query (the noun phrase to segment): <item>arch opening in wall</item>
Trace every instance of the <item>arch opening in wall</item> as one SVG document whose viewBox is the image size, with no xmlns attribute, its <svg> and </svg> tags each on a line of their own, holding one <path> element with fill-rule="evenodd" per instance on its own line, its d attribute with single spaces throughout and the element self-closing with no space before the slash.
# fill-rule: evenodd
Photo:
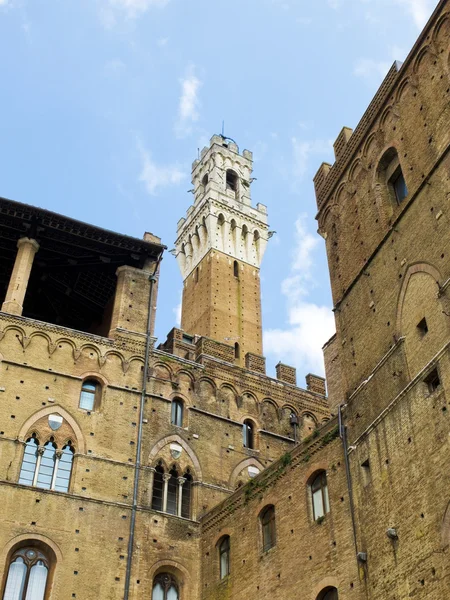
<svg viewBox="0 0 450 600">
<path fill-rule="evenodd" d="M 238 189 L 238 177 L 237 173 L 233 170 L 231 169 L 227 169 L 226 174 L 226 189 L 234 192 L 237 193 Z"/>
<path fill-rule="evenodd" d="M 102 391 L 102 386 L 96 379 L 89 378 L 82 382 L 81 390 L 79 400 L 79 408 L 87 411 L 91 411 L 99 407 Z"/>
<path fill-rule="evenodd" d="M 231 548 L 229 535 L 225 535 L 218 541 L 217 545 L 219 557 L 219 572 L 221 580 L 227 577 L 230 573 L 230 548 Z"/>
<path fill-rule="evenodd" d="M 183 419 L 184 407 L 183 402 L 180 398 L 176 398 L 172 400 L 171 409 L 171 421 L 172 425 L 179 427 L 183 427 Z"/>
<path fill-rule="evenodd" d="M 237 341 L 234 345 L 234 354 L 235 360 L 239 360 L 240 358 L 240 346 L 238 342 Z"/>
<path fill-rule="evenodd" d="M 319 593 L 316 600 L 338 600 L 338 592 L 337 588 L 333 587 L 327 587 Z"/>
<path fill-rule="evenodd" d="M 255 430 L 256 430 L 254 422 L 250 419 L 246 419 L 243 423 L 243 447 L 250 449 L 255 449 Z"/>
<path fill-rule="evenodd" d="M 203 177 L 202 180 L 202 184 L 205 190 L 209 180 L 209 176 L 207 172 Z"/>
<path fill-rule="evenodd" d="M 266 552 L 276 545 L 276 537 L 275 514 L 275 508 L 273 505 L 268 505 L 262 510 L 260 514 L 260 518 L 262 533 L 262 540 L 263 552 Z"/>
<path fill-rule="evenodd" d="M 160 573 L 154 577 L 153 583 L 152 594 L 152 600 L 179 600 L 179 585 L 178 581 L 172 574 L 168 573 Z"/>
<path fill-rule="evenodd" d="M 233 273 L 235 278 L 239 279 L 239 265 L 237 261 L 235 260 L 233 264 Z"/>
<path fill-rule="evenodd" d="M 313 520 L 315 521 L 325 519 L 326 514 L 330 512 L 329 498 L 326 471 L 323 470 L 316 472 L 311 476 L 309 485 L 311 496 Z"/>
<path fill-rule="evenodd" d="M 391 202 L 395 205 L 400 205 L 408 195 L 408 189 L 402 168 L 399 159 L 397 151 L 395 148 L 389 148 L 383 155 L 379 162 L 377 171 L 378 183 L 383 187 Z"/>
<path fill-rule="evenodd" d="M 28 539 L 16 545 L 9 554 L 5 568 L 6 579 L 4 592 L 2 598 L 5 600 L 42 600 L 49 597 L 49 591 L 51 584 L 51 580 L 56 564 L 56 556 L 52 549 L 39 540 Z"/>
</svg>

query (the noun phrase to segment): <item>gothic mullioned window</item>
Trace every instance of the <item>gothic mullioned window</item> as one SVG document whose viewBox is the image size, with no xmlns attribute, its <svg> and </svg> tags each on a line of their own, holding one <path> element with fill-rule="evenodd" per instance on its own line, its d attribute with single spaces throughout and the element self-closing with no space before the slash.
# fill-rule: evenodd
<svg viewBox="0 0 450 600">
<path fill-rule="evenodd" d="M 20 549 L 13 553 L 7 567 L 7 577 L 3 600 L 44 600 L 48 581 L 48 575 L 51 564 L 48 556 L 35 547 L 29 546 Z"/>
<path fill-rule="evenodd" d="M 273 505 L 269 505 L 263 509 L 260 516 L 262 531 L 263 551 L 265 552 L 275 546 L 276 542 L 275 515 L 275 509 Z"/>
<path fill-rule="evenodd" d="M 177 580 L 170 574 L 166 573 L 162 573 L 155 577 L 153 583 L 152 600 L 179 600 L 179 588 Z"/>
<path fill-rule="evenodd" d="M 175 466 L 166 472 L 161 462 L 154 468 L 153 479 L 152 500 L 151 505 L 152 509 L 185 518 L 191 518 L 191 504 L 192 486 L 193 478 L 188 467 L 181 477 Z"/>
<path fill-rule="evenodd" d="M 323 518 L 330 510 L 326 472 L 321 470 L 313 479 L 311 483 L 311 490 L 313 514 L 314 521 L 315 520 Z"/>
<path fill-rule="evenodd" d="M 224 536 L 219 544 L 219 559 L 220 575 L 220 579 L 224 579 L 226 577 L 230 574 L 230 536 Z"/>
<path fill-rule="evenodd" d="M 408 191 L 404 175 L 402 170 L 397 151 L 395 148 L 389 148 L 384 154 L 378 166 L 377 172 L 378 174 L 378 184 L 387 191 L 387 193 L 392 203 L 399 204 L 408 196 Z"/>
<path fill-rule="evenodd" d="M 36 487 L 64 492 L 68 492 L 72 468 L 74 449 L 70 441 L 59 451 L 52 437 L 42 447 L 34 434 L 26 442 L 19 479 L 19 483 Z"/>
</svg>

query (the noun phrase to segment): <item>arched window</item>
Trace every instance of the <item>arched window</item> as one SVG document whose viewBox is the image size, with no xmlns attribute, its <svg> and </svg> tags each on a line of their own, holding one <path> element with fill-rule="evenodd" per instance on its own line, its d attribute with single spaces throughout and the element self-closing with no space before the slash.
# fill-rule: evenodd
<svg viewBox="0 0 450 600">
<path fill-rule="evenodd" d="M 178 399 L 174 399 L 172 402 L 171 415 L 171 423 L 181 428 L 183 424 L 183 404 L 182 400 Z"/>
<path fill-rule="evenodd" d="M 37 466 L 37 477 L 36 486 L 46 489 L 53 489 L 54 487 L 55 464 L 56 454 L 56 444 L 51 440 L 44 444 L 43 451 Z"/>
<path fill-rule="evenodd" d="M 398 154 L 395 148 L 390 148 L 385 153 L 380 161 L 378 168 L 378 178 L 379 184 L 386 186 L 391 201 L 400 204 L 408 195 L 408 191 L 405 179 L 401 167 Z"/>
<path fill-rule="evenodd" d="M 35 477 L 37 476 L 36 466 L 37 464 L 39 443 L 34 434 L 33 436 L 27 440 L 24 453 L 19 479 L 19 484 L 30 485 L 36 485 Z"/>
<path fill-rule="evenodd" d="M 14 552 L 9 562 L 7 579 L 4 593 L 3 600 L 44 600 L 50 566 L 50 561 L 47 555 L 34 547 L 25 547 Z"/>
<path fill-rule="evenodd" d="M 236 360 L 239 360 L 240 358 L 240 347 L 238 342 L 236 342 L 234 346 L 234 355 Z"/>
<path fill-rule="evenodd" d="M 152 600 L 179 600 L 179 587 L 177 582 L 175 578 L 171 575 L 167 573 L 163 573 L 158 575 L 154 578 L 152 596 Z"/>
<path fill-rule="evenodd" d="M 250 419 L 246 419 L 243 424 L 243 445 L 245 448 L 254 449 L 254 423 Z"/>
<path fill-rule="evenodd" d="M 188 519 L 191 517 L 191 504 L 192 482 L 192 476 L 188 468 L 183 476 L 185 481 L 181 488 L 182 497 L 181 504 L 181 516 Z"/>
<path fill-rule="evenodd" d="M 177 515 L 177 507 L 178 485 L 178 473 L 174 467 L 169 471 L 170 477 L 168 480 L 167 491 L 167 505 L 166 512 L 170 514 Z"/>
<path fill-rule="evenodd" d="M 159 463 L 155 469 L 153 481 L 152 500 L 152 509 L 160 511 L 164 510 L 163 509 L 163 502 L 164 480 L 163 476 L 164 474 L 164 468 Z"/>
<path fill-rule="evenodd" d="M 235 259 L 233 266 L 234 277 L 239 278 L 239 266 L 237 261 Z"/>
<path fill-rule="evenodd" d="M 202 180 L 202 184 L 205 189 L 207 184 L 208 184 L 209 178 L 208 173 L 207 172 L 203 177 Z"/>
<path fill-rule="evenodd" d="M 311 489 L 313 512 L 313 516 L 314 520 L 324 517 L 329 511 L 329 502 L 326 472 L 321 470 L 314 478 L 311 483 Z"/>
<path fill-rule="evenodd" d="M 317 598 L 317 600 L 338 600 L 338 591 L 336 588 L 332 587 L 328 587 L 321 591 Z"/>
<path fill-rule="evenodd" d="M 260 517 L 261 521 L 262 531 L 263 551 L 266 552 L 271 548 L 275 546 L 276 542 L 275 519 L 275 509 L 273 505 L 270 505 L 263 509 Z"/>
<path fill-rule="evenodd" d="M 226 172 L 226 189 L 232 191 L 237 192 L 238 188 L 238 177 L 236 173 L 236 172 L 229 168 Z"/>
<path fill-rule="evenodd" d="M 83 381 L 79 402 L 79 408 L 90 411 L 94 409 L 98 395 L 101 389 L 100 384 L 96 381 L 91 379 Z"/>
<path fill-rule="evenodd" d="M 219 543 L 219 559 L 220 575 L 220 579 L 224 579 L 226 577 L 230 574 L 230 536 L 224 536 Z"/>
<path fill-rule="evenodd" d="M 39 447 L 39 443 L 34 434 L 26 443 L 19 479 L 19 483 L 63 492 L 67 492 L 69 488 L 73 459 L 74 449 L 70 440 L 59 452 L 52 437 L 43 447 Z"/>
<path fill-rule="evenodd" d="M 74 450 L 70 440 L 63 448 L 56 460 L 57 464 L 55 468 L 56 473 L 56 477 L 54 481 L 54 488 L 56 491 L 67 492 L 69 488 L 73 459 Z"/>
</svg>

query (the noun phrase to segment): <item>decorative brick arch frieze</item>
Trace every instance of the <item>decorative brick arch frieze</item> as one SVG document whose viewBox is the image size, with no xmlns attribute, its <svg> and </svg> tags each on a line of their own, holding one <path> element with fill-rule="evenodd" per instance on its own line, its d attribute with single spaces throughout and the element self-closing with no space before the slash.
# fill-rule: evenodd
<svg viewBox="0 0 450 600">
<path fill-rule="evenodd" d="M 23 424 L 19 432 L 18 437 L 19 441 L 24 442 L 26 441 L 27 435 L 33 427 L 34 424 L 41 419 L 51 414 L 59 414 L 66 421 L 73 431 L 75 438 L 74 443 L 76 452 L 80 454 L 86 454 L 86 444 L 84 436 L 80 427 L 75 419 L 65 409 L 58 405 L 52 405 L 44 408 L 31 415 Z"/>
<path fill-rule="evenodd" d="M 195 453 L 189 445 L 178 435 L 170 435 L 163 438 L 153 446 L 148 458 L 148 464 L 152 465 L 158 457 L 161 450 L 171 443 L 178 443 L 186 452 L 193 465 L 195 472 L 197 482 L 202 482 L 202 472 L 199 461 Z"/>
<path fill-rule="evenodd" d="M 428 263 L 420 262 L 421 263 L 416 263 L 409 266 L 404 276 L 397 303 L 396 322 L 396 329 L 395 331 L 397 339 L 401 337 L 402 333 L 402 320 L 403 306 L 409 282 L 413 274 L 421 272 L 429 274 L 435 281 L 438 287 L 440 287 L 441 275 L 437 268 Z"/>
<path fill-rule="evenodd" d="M 338 580 L 334 577 L 326 577 L 319 582 L 313 589 L 313 591 L 310 597 L 310 600 L 317 600 L 321 592 L 328 588 L 335 588 L 339 591 L 339 584 Z"/>
<path fill-rule="evenodd" d="M 263 471 L 264 467 L 260 461 L 253 457 L 251 457 L 242 461 L 236 465 L 231 474 L 229 481 L 229 488 L 234 490 L 236 486 L 236 480 L 239 475 L 246 467 L 253 466 L 257 468 L 261 471 Z"/>
</svg>

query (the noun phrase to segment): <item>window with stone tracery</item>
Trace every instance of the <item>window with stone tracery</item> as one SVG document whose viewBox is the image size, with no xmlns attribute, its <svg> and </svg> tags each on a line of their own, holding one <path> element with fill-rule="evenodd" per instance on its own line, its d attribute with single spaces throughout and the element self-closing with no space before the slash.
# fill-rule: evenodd
<svg viewBox="0 0 450 600">
<path fill-rule="evenodd" d="M 19 483 L 40 488 L 54 490 L 64 492 L 68 492 L 72 469 L 74 449 L 70 440 L 59 450 L 52 436 L 42 447 L 34 433 L 26 442 L 19 479 Z"/>
<path fill-rule="evenodd" d="M 51 565 L 51 562 L 48 555 L 37 548 L 33 546 L 27 546 L 19 549 L 13 553 L 7 567 L 7 576 L 3 600 L 44 600 L 48 581 L 48 576 Z"/>
<path fill-rule="evenodd" d="M 188 467 L 181 476 L 178 470 L 174 465 L 167 473 L 160 461 L 153 471 L 153 477 L 152 500 L 151 505 L 152 509 L 185 518 L 191 518 L 191 505 L 192 487 L 193 479 L 189 468 Z"/>
<path fill-rule="evenodd" d="M 152 600 L 179 600 L 179 586 L 177 581 L 171 574 L 167 573 L 163 573 L 155 576 L 153 583 Z"/>
</svg>

